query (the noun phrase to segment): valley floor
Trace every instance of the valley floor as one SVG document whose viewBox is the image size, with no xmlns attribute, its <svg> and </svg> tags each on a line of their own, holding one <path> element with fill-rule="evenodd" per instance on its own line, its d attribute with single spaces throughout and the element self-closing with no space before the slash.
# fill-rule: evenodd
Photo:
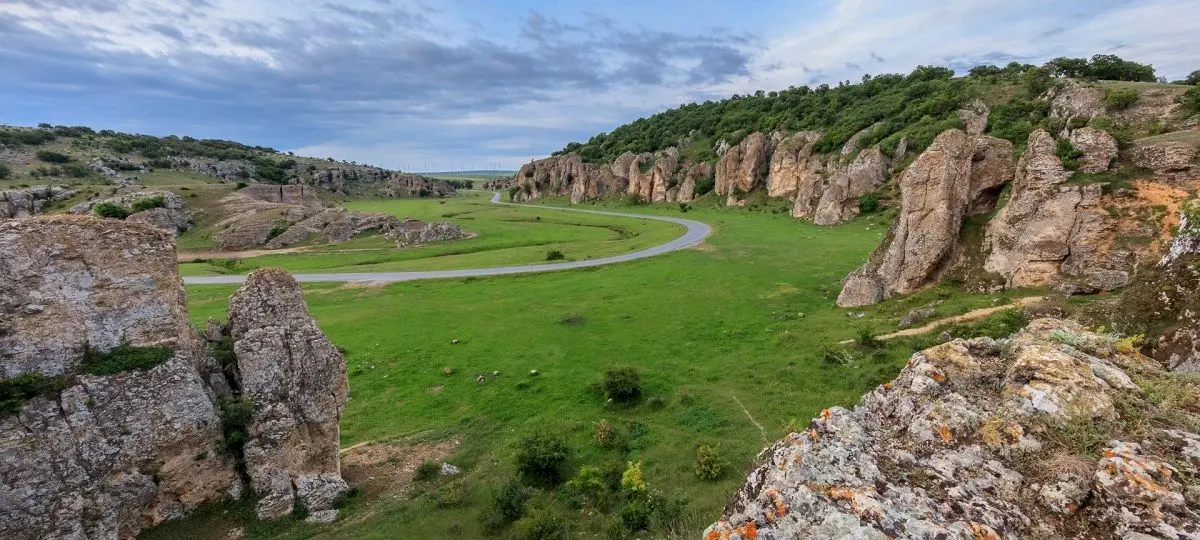
<svg viewBox="0 0 1200 540">
<path fill-rule="evenodd" d="M 399 283 L 385 286 L 306 284 L 307 304 L 331 340 L 346 351 L 352 393 L 341 424 L 346 473 L 363 488 L 340 521 L 331 525 L 308 525 L 293 521 L 264 525 L 246 519 L 245 505 L 215 509 L 146 533 L 148 539 L 209 530 L 214 539 L 244 525 L 246 537 L 313 538 L 482 537 L 493 490 L 515 476 L 513 457 L 520 439 L 534 432 L 563 433 L 572 447 L 571 468 L 641 460 L 648 488 L 688 501 L 672 536 L 694 538 L 714 519 L 764 446 L 803 426 L 825 406 L 854 404 L 865 391 L 894 377 L 923 336 L 878 342 L 860 337 L 896 331 L 898 320 L 913 307 L 934 306 L 934 319 L 1005 304 L 1030 290 L 971 296 L 944 286 L 854 312 L 833 307 L 843 277 L 862 262 L 885 234 L 892 215 L 867 215 L 841 226 L 820 228 L 777 213 L 720 208 L 701 201 L 685 214 L 676 206 L 620 206 L 608 202 L 607 209 L 684 217 L 712 224 L 715 233 L 700 247 L 618 265 L 548 274 Z M 294 254 L 246 259 L 257 266 L 283 265 L 292 271 L 412 267 L 407 265 L 487 266 L 528 260 L 565 244 L 568 258 L 594 257 L 662 242 L 680 233 L 655 222 L 596 217 L 585 225 L 567 223 L 584 217 L 526 208 L 489 208 L 483 193 L 478 200 L 416 201 L 402 211 L 424 220 L 446 213 L 479 238 L 420 249 L 443 255 L 379 260 L 353 253 Z M 538 490 L 529 507 L 560 515 L 575 537 L 605 537 L 617 512 L 573 509 L 552 491 Z M 637 366 L 643 374 L 643 400 L 629 407 L 610 404 L 591 387 L 608 366 Z M 189 286 L 190 315 L 195 324 L 222 315 L 234 286 Z M 699 444 L 716 445 L 727 465 L 717 481 L 699 481 L 692 468 Z M 462 469 L 462 475 L 409 483 L 420 460 L 444 460 Z M 596 426 L 603 418 L 628 437 L 628 452 L 599 448 L 592 442 Z M 365 201 L 349 205 L 359 210 L 396 211 L 396 201 Z M 639 231 L 631 241 L 614 242 L 613 227 Z M 472 243 L 509 248 L 462 252 Z M 840 347 L 839 341 L 858 337 L 861 343 Z"/>
</svg>

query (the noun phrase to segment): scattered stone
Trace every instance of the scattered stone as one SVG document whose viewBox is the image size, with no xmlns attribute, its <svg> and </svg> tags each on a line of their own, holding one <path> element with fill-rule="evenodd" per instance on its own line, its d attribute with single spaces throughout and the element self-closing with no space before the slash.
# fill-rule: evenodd
<svg viewBox="0 0 1200 540">
<path fill-rule="evenodd" d="M 536 369 L 534 369 L 530 371 L 530 375 L 535 377 L 540 375 L 540 372 Z"/>
<path fill-rule="evenodd" d="M 460 474 L 461 470 L 457 467 L 448 463 L 443 462 L 441 466 L 441 475 L 446 476 L 454 476 Z"/>
<path fill-rule="evenodd" d="M 460 342 L 460 340 L 458 339 L 452 339 L 451 342 L 451 344 L 459 344 Z"/>
<path fill-rule="evenodd" d="M 316 524 L 327 524 L 335 522 L 338 518 L 339 512 L 337 509 L 330 509 L 328 510 L 324 510 L 312 512 L 304 521 L 307 523 Z"/>
</svg>

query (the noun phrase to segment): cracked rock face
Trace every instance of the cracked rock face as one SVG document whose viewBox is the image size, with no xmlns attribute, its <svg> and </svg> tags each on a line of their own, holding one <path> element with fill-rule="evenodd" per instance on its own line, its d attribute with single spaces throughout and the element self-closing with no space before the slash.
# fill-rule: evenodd
<svg viewBox="0 0 1200 540">
<path fill-rule="evenodd" d="M 755 132 L 748 135 L 737 145 L 730 147 L 717 163 L 714 191 L 719 195 L 729 195 L 731 205 L 737 203 L 739 198 L 759 187 L 766 176 L 769 169 L 770 146 L 766 137 L 762 132 Z"/>
<path fill-rule="evenodd" d="M 1116 226 L 1101 205 L 1101 185 L 1064 185 L 1069 177 L 1055 153 L 1056 143 L 1047 132 L 1039 130 L 1031 134 L 1026 152 L 1019 161 L 1011 201 L 988 223 L 984 244 L 988 256 L 984 266 L 985 270 L 1001 275 L 1011 287 L 1032 286 L 1061 283 L 1077 291 L 1092 292 L 1115 289 L 1129 282 L 1129 273 L 1124 267 L 1122 254 L 1110 251 Z"/>
<path fill-rule="evenodd" d="M 24 218 L 42 213 L 47 205 L 73 197 L 79 191 L 63 186 L 36 186 L 25 189 L 0 191 L 0 219 Z"/>
<path fill-rule="evenodd" d="M 1072 466 L 1061 466 L 1061 448 L 1050 446 L 1046 434 L 1067 422 L 1089 422 L 1114 417 L 1116 395 L 1139 391 L 1126 373 L 1134 370 L 1156 374 L 1155 364 L 1144 356 L 1116 354 L 1105 336 L 1093 334 L 1068 321 L 1041 318 L 1008 340 L 955 340 L 916 354 L 897 378 L 866 395 L 852 411 L 836 407 L 823 411 L 804 432 L 794 433 L 764 452 L 763 464 L 752 472 L 726 507 L 723 518 L 705 531 L 705 540 L 820 538 L 862 538 L 963 539 L 1112 537 L 1119 538 L 1193 538 L 1200 533 L 1200 515 L 1187 506 L 1177 466 L 1194 470 L 1198 462 L 1188 452 L 1200 441 L 1194 433 L 1164 429 L 1147 435 L 1158 442 L 1153 452 L 1139 444 L 1120 440 L 1109 442 L 1099 457 L 1077 456 Z M 1051 338 L 1062 333 L 1076 336 L 1078 349 Z"/>
<path fill-rule="evenodd" d="M 338 424 L 348 393 L 345 361 L 341 353 L 329 342 L 308 313 L 300 287 L 287 272 L 275 269 L 254 271 L 230 300 L 229 323 L 244 394 L 254 406 L 254 414 L 249 427 L 249 440 L 244 449 L 246 468 L 254 490 L 261 498 L 256 509 L 260 519 L 273 519 L 289 514 L 296 499 L 311 512 L 331 510 L 334 499 L 348 488 L 340 473 Z"/>
<path fill-rule="evenodd" d="M 879 189 L 887 180 L 887 174 L 890 161 L 876 146 L 860 152 L 853 162 L 841 169 L 834 171 L 829 183 L 824 189 L 813 216 L 813 223 L 819 225 L 831 225 L 852 219 L 860 213 L 859 204 L 860 197 Z"/>
</svg>

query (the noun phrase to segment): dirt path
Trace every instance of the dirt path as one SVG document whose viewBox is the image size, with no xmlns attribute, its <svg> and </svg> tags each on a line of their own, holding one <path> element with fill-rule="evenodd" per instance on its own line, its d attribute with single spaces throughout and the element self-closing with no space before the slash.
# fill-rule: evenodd
<svg viewBox="0 0 1200 540">
<path fill-rule="evenodd" d="M 235 251 L 183 251 L 177 252 L 177 262 L 193 262 L 197 260 L 216 259 L 250 258 L 265 255 L 295 253 L 305 252 L 311 249 L 311 246 L 296 247 L 275 249 L 243 250 Z"/>
<path fill-rule="evenodd" d="M 902 337 L 921 335 L 932 331 L 942 326 L 963 322 L 967 322 L 982 319 L 999 312 L 1021 307 L 1035 303 L 1045 298 L 1040 296 L 1018 298 L 1011 303 L 1000 306 L 976 309 L 962 314 L 932 321 L 922 326 L 900 330 L 896 332 L 874 336 L 878 340 L 887 340 Z M 841 344 L 850 344 L 855 340 L 843 340 Z"/>
<path fill-rule="evenodd" d="M 751 423 L 760 431 L 761 437 L 764 444 L 768 442 L 764 428 L 750 413 L 745 407 L 743 403 L 734 394 L 730 393 L 730 397 L 737 403 Z"/>
</svg>

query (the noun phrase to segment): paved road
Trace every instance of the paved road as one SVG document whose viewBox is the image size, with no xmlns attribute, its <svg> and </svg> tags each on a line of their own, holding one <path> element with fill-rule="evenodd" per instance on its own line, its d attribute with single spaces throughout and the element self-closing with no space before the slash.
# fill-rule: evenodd
<svg viewBox="0 0 1200 540">
<path fill-rule="evenodd" d="M 381 282 L 385 283 L 416 280 L 458 278 L 477 276 L 492 276 L 555 271 L 601 266 L 651 257 L 687 248 L 702 242 L 712 231 L 707 224 L 692 220 L 670 217 L 534 205 L 526 205 L 500 202 L 500 192 L 495 192 L 491 200 L 492 204 L 526 207 L 671 222 L 685 226 L 685 234 L 669 242 L 634 252 L 596 259 L 557 263 L 451 270 L 351 273 L 327 273 L 293 274 L 299 282 Z M 239 275 L 207 276 L 184 277 L 184 282 L 190 285 L 213 284 L 236 284 L 244 282 L 246 277 Z"/>
</svg>

